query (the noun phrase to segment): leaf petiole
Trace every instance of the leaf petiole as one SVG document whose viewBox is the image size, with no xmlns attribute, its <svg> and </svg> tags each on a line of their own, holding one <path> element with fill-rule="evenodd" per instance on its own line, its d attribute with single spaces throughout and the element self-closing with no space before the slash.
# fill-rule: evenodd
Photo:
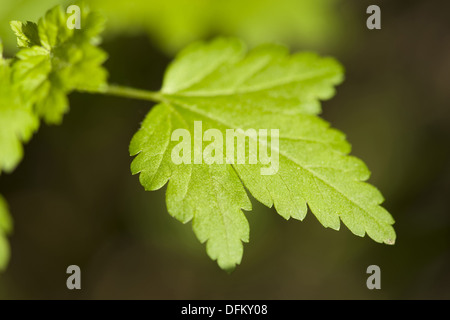
<svg viewBox="0 0 450 320">
<path fill-rule="evenodd" d="M 158 103 L 164 100 L 162 96 L 159 92 L 150 91 L 128 87 L 116 85 L 109 85 L 106 89 L 99 93 L 116 96 L 141 100 L 146 100 L 156 102 Z"/>
</svg>

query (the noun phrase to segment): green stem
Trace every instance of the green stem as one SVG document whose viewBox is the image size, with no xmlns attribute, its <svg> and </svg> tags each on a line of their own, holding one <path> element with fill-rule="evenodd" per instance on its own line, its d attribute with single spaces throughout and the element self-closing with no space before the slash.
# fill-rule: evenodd
<svg viewBox="0 0 450 320">
<path fill-rule="evenodd" d="M 130 98 L 134 99 L 151 101 L 159 103 L 164 99 L 160 92 L 149 91 L 116 85 L 109 85 L 105 90 L 100 93 L 108 95 L 118 96 L 126 98 Z"/>
</svg>

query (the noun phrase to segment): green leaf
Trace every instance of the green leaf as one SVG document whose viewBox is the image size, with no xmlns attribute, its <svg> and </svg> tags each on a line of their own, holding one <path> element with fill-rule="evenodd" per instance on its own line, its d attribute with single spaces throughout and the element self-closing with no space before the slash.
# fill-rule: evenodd
<svg viewBox="0 0 450 320">
<path fill-rule="evenodd" d="M 38 29 L 37 25 L 33 22 L 28 21 L 23 23 L 19 21 L 11 21 L 10 25 L 17 38 L 17 45 L 20 47 L 30 47 L 35 45 L 40 46 L 40 41 L 38 33 Z"/>
<path fill-rule="evenodd" d="M 17 38 L 10 31 L 10 27 L 7 22 L 13 20 L 19 20 L 24 21 L 28 20 L 35 21 L 45 13 L 47 9 L 67 1 L 65 0 L 42 0 L 38 1 L 34 0 L 2 0 L 0 8 L 0 21 L 3 21 L 0 25 L 0 33 L 6 49 L 7 48 L 9 52 L 13 47 L 17 45 Z"/>
<path fill-rule="evenodd" d="M 12 222 L 9 213 L 7 204 L 3 197 L 0 194 L 0 271 L 3 271 L 6 267 L 10 257 L 10 248 L 6 236 L 11 232 L 12 228 Z"/>
<path fill-rule="evenodd" d="M 39 20 L 38 25 L 29 22 L 24 24 L 16 21 L 11 22 L 11 26 L 18 38 L 18 43 L 22 48 L 17 55 L 17 60 L 13 63 L 14 81 L 19 83 L 25 96 L 32 103 L 37 114 L 50 124 L 60 124 L 63 116 L 68 110 L 69 106 L 67 95 L 74 90 L 97 92 L 102 90 L 106 87 L 107 71 L 101 66 L 107 57 L 106 53 L 98 47 L 100 33 L 103 29 L 104 19 L 96 13 L 90 11 L 88 7 L 81 5 L 81 29 L 68 29 L 67 22 L 71 15 L 66 13 L 61 6 L 57 6 L 47 12 L 45 16 Z"/>
<path fill-rule="evenodd" d="M 146 190 L 156 190 L 168 183 L 166 198 L 169 213 L 184 223 L 192 220 L 194 232 L 201 242 L 207 242 L 207 251 L 210 257 L 217 260 L 220 267 L 229 271 L 242 261 L 242 242 L 249 240 L 249 227 L 242 210 L 251 210 L 251 205 L 243 186 L 259 201 L 269 207 L 273 206 L 283 218 L 304 219 L 308 207 L 324 226 L 339 230 L 341 221 L 356 235 L 363 236 L 367 233 L 374 241 L 394 244 L 396 235 L 392 226 L 394 221 L 389 213 L 379 205 L 384 199 L 376 188 L 364 182 L 371 174 L 362 161 L 349 155 L 350 147 L 342 133 L 329 127 L 328 123 L 316 116 L 320 111 L 320 100 L 332 98 L 335 86 L 343 80 L 343 69 L 334 59 L 320 57 L 312 53 L 289 54 L 285 48 L 273 45 L 260 46 L 248 52 L 240 41 L 233 39 L 217 39 L 209 43 L 196 43 L 183 50 L 167 70 L 161 91 L 162 101 L 147 116 L 140 129 L 130 143 L 130 154 L 135 156 L 131 168 L 133 174 L 140 173 L 140 181 Z M 256 130 L 256 135 L 247 137 L 245 163 L 232 163 L 224 154 L 219 157 L 222 163 L 206 164 L 173 163 L 171 155 L 173 149 L 181 142 L 170 139 L 175 129 L 187 129 L 191 137 L 196 137 L 195 121 L 202 121 L 201 133 L 209 129 L 217 129 L 225 137 L 228 129 Z M 273 159 L 279 158 L 279 170 L 267 171 L 268 167 L 259 158 L 255 164 L 250 164 L 250 142 L 263 141 L 265 136 L 260 129 L 279 129 L 279 144 L 273 135 L 258 147 L 270 148 Z M 188 142 L 193 151 L 195 147 L 194 139 Z M 193 163 L 193 153 L 186 155 Z M 234 141 L 235 151 L 238 144 Z"/>
<path fill-rule="evenodd" d="M 17 87 L 11 80 L 11 71 L 10 62 L 2 58 L 2 48 L 0 42 L 0 171 L 12 172 L 23 157 L 23 150 L 22 143 L 28 141 L 37 129 L 39 124 L 38 120 L 32 111 L 30 103 L 26 102 L 21 95 Z"/>
<path fill-rule="evenodd" d="M 142 129 L 134 137 L 130 145 L 130 151 L 132 155 L 139 154 L 131 165 L 133 174 L 140 172 L 140 181 L 147 190 L 155 190 L 160 188 L 171 178 L 167 191 L 167 204 L 169 213 L 181 222 L 185 223 L 193 219 L 193 229 L 201 242 L 208 240 L 207 251 L 211 258 L 217 259 L 222 269 L 231 269 L 241 260 L 243 249 L 241 241 L 248 241 L 249 235 L 249 228 L 247 220 L 240 209 L 251 210 L 251 204 L 241 183 L 236 173 L 230 166 L 216 165 L 206 166 L 174 165 L 171 159 L 171 150 L 176 143 L 170 141 L 171 131 L 176 128 L 190 128 L 184 117 L 173 110 L 173 106 L 166 104 L 160 104 L 151 111 L 142 125 Z"/>
</svg>

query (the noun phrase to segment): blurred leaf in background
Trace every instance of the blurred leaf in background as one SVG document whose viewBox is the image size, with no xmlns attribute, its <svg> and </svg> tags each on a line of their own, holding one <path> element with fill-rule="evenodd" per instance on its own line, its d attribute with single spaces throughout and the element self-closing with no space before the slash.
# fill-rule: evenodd
<svg viewBox="0 0 450 320">
<path fill-rule="evenodd" d="M 150 0 L 123 1 L 93 0 L 95 6 L 103 10 L 109 19 L 108 30 L 114 32 L 133 32 L 146 31 L 165 52 L 174 53 L 192 41 L 209 37 L 217 34 L 237 36 L 252 45 L 264 42 L 276 42 L 300 44 L 311 47 L 319 47 L 333 40 L 339 31 L 338 22 L 334 14 L 336 4 L 341 0 L 243 0 L 170 0 L 160 1 Z"/>
<path fill-rule="evenodd" d="M 6 202 L 0 194 L 0 271 L 3 271 L 6 267 L 9 260 L 10 252 L 9 244 L 7 238 L 6 239 L 7 234 L 11 231 L 12 227 L 12 222 L 8 211 L 8 207 Z"/>
<path fill-rule="evenodd" d="M 145 0 L 123 1 L 93 0 L 88 3 L 93 7 L 103 12 L 108 19 L 106 34 L 110 35 L 147 33 L 156 44 L 164 51 L 172 55 L 186 45 L 193 41 L 219 35 L 237 36 L 250 45 L 254 45 L 265 42 L 274 42 L 307 47 L 311 49 L 325 47 L 335 43 L 338 35 L 342 31 L 335 10 L 342 0 L 317 0 L 313 1 L 305 0 L 229 0 L 225 1 L 217 0 Z M 43 0 L 39 1 L 25 0 L 3 0 L 0 9 L 0 33 L 5 42 L 8 49 L 15 47 L 15 39 L 11 33 L 7 22 L 11 20 L 29 21 L 35 21 L 49 8 L 58 3 L 67 5 L 74 1 L 56 0 Z"/>
</svg>

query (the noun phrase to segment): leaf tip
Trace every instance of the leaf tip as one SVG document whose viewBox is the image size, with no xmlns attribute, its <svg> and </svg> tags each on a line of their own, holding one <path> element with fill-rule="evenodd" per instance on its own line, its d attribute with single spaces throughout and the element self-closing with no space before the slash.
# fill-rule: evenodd
<svg viewBox="0 0 450 320">
<path fill-rule="evenodd" d="M 385 244 L 390 245 L 394 245 L 396 241 L 396 239 L 394 238 L 391 239 L 390 237 L 388 240 L 387 238 L 384 242 Z"/>
</svg>

